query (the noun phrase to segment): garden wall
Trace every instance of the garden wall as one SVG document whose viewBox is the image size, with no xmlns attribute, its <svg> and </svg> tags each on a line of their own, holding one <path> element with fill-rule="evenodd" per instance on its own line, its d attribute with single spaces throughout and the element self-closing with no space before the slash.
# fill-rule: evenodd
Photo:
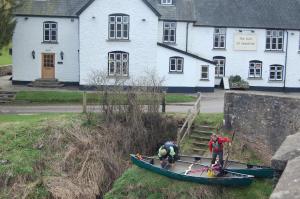
<svg viewBox="0 0 300 199">
<path fill-rule="evenodd" d="M 5 66 L 0 66 L 0 76 L 2 76 L 11 75 L 12 73 L 12 65 L 7 65 Z"/>
<path fill-rule="evenodd" d="M 288 135 L 295 134 L 300 128 L 300 98 L 293 96 L 284 96 L 268 94 L 260 94 L 248 92 L 231 92 L 225 92 L 225 103 L 224 110 L 225 124 L 227 128 L 231 128 L 236 131 L 236 135 L 246 142 L 245 143 L 265 157 L 266 162 L 270 162 L 272 156 L 276 151 Z"/>
</svg>

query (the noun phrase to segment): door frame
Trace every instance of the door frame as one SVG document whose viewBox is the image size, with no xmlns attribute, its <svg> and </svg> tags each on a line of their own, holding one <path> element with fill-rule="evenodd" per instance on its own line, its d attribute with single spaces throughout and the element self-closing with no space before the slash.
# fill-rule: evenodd
<svg viewBox="0 0 300 199">
<path fill-rule="evenodd" d="M 56 68 L 55 63 L 55 53 L 41 53 L 41 79 L 55 79 L 55 66 Z M 54 64 L 53 69 L 53 77 L 49 78 L 45 78 L 44 75 L 44 73 L 43 72 L 45 67 L 44 66 L 44 55 L 53 55 L 53 66 Z"/>
</svg>

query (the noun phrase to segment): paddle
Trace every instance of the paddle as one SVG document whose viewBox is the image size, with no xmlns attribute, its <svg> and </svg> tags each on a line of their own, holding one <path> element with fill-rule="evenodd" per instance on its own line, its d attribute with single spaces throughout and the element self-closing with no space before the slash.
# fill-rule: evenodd
<svg viewBox="0 0 300 199">
<path fill-rule="evenodd" d="M 225 162 L 223 168 L 226 169 L 228 165 L 228 161 L 231 149 L 232 149 L 232 145 L 234 140 L 235 135 L 235 131 L 234 129 L 231 140 L 231 145 L 227 152 L 227 156 L 225 160 Z"/>
</svg>

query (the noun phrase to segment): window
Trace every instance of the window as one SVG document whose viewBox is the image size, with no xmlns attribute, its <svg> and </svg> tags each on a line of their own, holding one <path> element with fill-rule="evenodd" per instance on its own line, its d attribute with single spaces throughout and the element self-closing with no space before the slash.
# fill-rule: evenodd
<svg viewBox="0 0 300 199">
<path fill-rule="evenodd" d="M 184 59 L 181 57 L 171 57 L 170 60 L 169 72 L 172 73 L 183 73 L 183 71 Z"/>
<path fill-rule="evenodd" d="M 109 70 L 108 72 L 109 76 L 123 76 L 127 77 L 129 74 L 129 54 L 125 52 L 119 51 L 113 51 L 115 52 L 110 52 L 108 55 Z"/>
<path fill-rule="evenodd" d="M 166 5 L 171 5 L 172 4 L 172 0 L 161 0 L 161 4 Z"/>
<path fill-rule="evenodd" d="M 171 43 L 175 43 L 176 41 L 176 22 L 164 22 L 164 26 L 163 31 L 164 31 L 163 36 L 163 41 L 166 42 Z"/>
<path fill-rule="evenodd" d="M 273 51 L 279 50 L 283 50 L 284 35 L 282 30 L 267 30 L 266 41 L 266 50 L 275 50 Z"/>
<path fill-rule="evenodd" d="M 44 31 L 44 42 L 57 42 L 57 23 L 55 22 L 44 22 L 44 27 L 43 25 Z"/>
<path fill-rule="evenodd" d="M 226 41 L 226 28 L 215 28 L 214 31 L 214 48 L 221 49 L 225 49 Z"/>
<path fill-rule="evenodd" d="M 128 40 L 129 38 L 129 17 L 128 15 L 120 14 L 112 14 L 114 15 L 109 15 L 109 39 L 115 39 L 124 40 Z"/>
<path fill-rule="evenodd" d="M 270 73 L 269 80 L 279 81 L 283 80 L 283 66 L 281 65 L 271 65 L 270 68 Z"/>
<path fill-rule="evenodd" d="M 261 61 L 253 60 L 254 61 L 250 61 L 249 64 L 249 78 L 261 78 L 262 76 L 262 63 Z"/>
<path fill-rule="evenodd" d="M 225 64 L 226 58 L 221 56 L 215 56 L 217 57 L 213 57 L 214 62 L 216 63 L 215 72 L 215 77 L 223 77 L 225 74 Z"/>
<path fill-rule="evenodd" d="M 206 66 L 202 66 L 201 69 L 201 79 L 208 80 L 209 78 L 209 66 L 205 65 Z"/>
</svg>

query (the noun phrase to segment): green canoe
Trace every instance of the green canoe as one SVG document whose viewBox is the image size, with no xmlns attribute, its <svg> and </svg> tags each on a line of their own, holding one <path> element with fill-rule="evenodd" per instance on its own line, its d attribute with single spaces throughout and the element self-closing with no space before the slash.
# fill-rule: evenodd
<svg viewBox="0 0 300 199">
<path fill-rule="evenodd" d="M 153 172 L 173 179 L 192 182 L 209 185 L 233 186 L 245 186 L 250 185 L 254 177 L 250 175 L 246 175 L 228 171 L 221 177 L 209 177 L 207 171 L 186 173 L 189 168 L 192 168 L 192 171 L 201 170 L 199 169 L 204 168 L 204 166 L 198 165 L 193 165 L 188 163 L 180 162 L 176 162 L 175 167 L 169 170 L 161 168 L 159 160 L 152 158 L 142 157 L 144 158 L 140 159 L 135 155 L 131 155 L 131 162 L 141 168 L 143 168 Z"/>
<path fill-rule="evenodd" d="M 268 167 L 256 165 L 248 164 L 235 161 L 228 161 L 226 170 L 238 173 L 249 175 L 251 175 L 258 178 L 273 178 L 274 174 L 274 169 Z M 211 158 L 204 157 L 200 156 L 194 156 L 180 155 L 180 161 L 187 162 L 192 162 L 197 161 L 197 164 L 208 166 L 211 164 Z"/>
</svg>

